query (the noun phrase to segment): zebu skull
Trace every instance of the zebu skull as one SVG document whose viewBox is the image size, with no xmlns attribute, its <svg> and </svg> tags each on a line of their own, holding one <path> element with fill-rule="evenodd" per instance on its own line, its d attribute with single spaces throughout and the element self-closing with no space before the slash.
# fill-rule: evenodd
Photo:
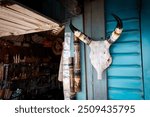
<svg viewBox="0 0 150 117">
<path fill-rule="evenodd" d="M 71 22 L 70 24 L 70 28 L 76 37 L 78 38 L 86 44 L 89 45 L 89 46 L 91 50 L 89 57 L 90 57 L 91 63 L 96 70 L 97 72 L 98 79 L 102 79 L 102 75 L 105 69 L 109 67 L 112 61 L 112 58 L 109 52 L 109 49 L 112 44 L 113 43 L 118 39 L 121 34 L 123 29 L 123 25 L 121 19 L 117 16 L 113 14 L 112 15 L 115 19 L 117 22 L 116 28 L 115 29 L 111 34 L 109 38 L 110 39 L 106 39 L 101 41 L 95 41 L 93 40 L 89 37 L 73 26 Z"/>
</svg>

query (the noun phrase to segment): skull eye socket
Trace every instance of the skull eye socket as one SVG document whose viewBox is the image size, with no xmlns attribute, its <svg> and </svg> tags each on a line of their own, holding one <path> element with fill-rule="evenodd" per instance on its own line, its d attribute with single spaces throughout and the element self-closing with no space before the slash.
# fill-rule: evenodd
<svg viewBox="0 0 150 117">
<path fill-rule="evenodd" d="M 107 59 L 108 63 L 110 60 L 111 59 Z"/>
</svg>

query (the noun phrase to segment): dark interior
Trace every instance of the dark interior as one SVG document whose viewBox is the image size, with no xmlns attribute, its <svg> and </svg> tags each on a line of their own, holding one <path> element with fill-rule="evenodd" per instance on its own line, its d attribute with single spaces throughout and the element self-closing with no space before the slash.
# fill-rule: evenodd
<svg viewBox="0 0 150 117">
<path fill-rule="evenodd" d="M 50 99 L 54 100 L 55 99 L 60 100 L 58 99 L 63 99 L 63 95 L 62 82 L 58 82 L 58 75 L 60 59 L 62 48 L 62 41 L 63 41 L 62 37 L 53 37 L 49 35 L 48 36 L 49 32 L 44 32 L 40 33 L 30 34 L 18 36 L 18 38 L 22 36 L 23 38 L 18 41 L 17 40 L 16 36 L 10 36 L 6 38 L 7 37 L 1 39 L 0 50 L 0 57 L 1 69 L 3 66 L 4 77 L 2 82 L 1 83 L 1 89 L 5 89 L 2 99 Z M 37 42 L 37 38 L 41 38 L 42 42 Z M 16 39 L 12 41 L 12 38 Z M 36 34 L 36 38 L 34 37 Z"/>
</svg>

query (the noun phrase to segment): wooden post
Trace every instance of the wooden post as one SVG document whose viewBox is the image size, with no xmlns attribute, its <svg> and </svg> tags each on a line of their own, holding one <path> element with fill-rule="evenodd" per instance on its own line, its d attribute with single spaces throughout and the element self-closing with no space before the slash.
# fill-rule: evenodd
<svg viewBox="0 0 150 117">
<path fill-rule="evenodd" d="M 65 39 L 63 47 L 63 82 L 64 96 L 65 101 L 66 100 L 70 100 L 71 95 L 70 86 L 70 67 L 69 67 L 71 62 L 70 57 L 71 59 L 70 54 L 70 45 L 71 37 L 71 33 L 67 33 L 66 31 L 65 35 Z"/>
<path fill-rule="evenodd" d="M 105 29 L 104 12 L 104 0 L 87 0 L 85 1 L 84 2 L 84 33 L 88 35 L 90 37 L 95 40 L 100 40 L 105 38 Z M 102 80 L 98 80 L 97 78 L 97 74 L 94 68 L 92 67 L 89 56 L 90 50 L 90 49 L 87 45 L 86 48 L 86 65 L 87 69 L 86 73 L 87 77 L 87 98 L 90 100 L 106 100 L 107 98 L 107 84 L 106 71 L 103 75 L 103 79 Z"/>
<path fill-rule="evenodd" d="M 74 36 L 74 88 L 75 92 L 79 92 L 80 90 L 81 75 L 80 66 L 80 43 L 78 38 Z"/>
</svg>

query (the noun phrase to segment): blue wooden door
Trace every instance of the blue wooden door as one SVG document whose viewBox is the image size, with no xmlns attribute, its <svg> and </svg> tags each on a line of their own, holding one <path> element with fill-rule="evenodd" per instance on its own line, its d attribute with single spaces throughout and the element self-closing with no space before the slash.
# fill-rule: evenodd
<svg viewBox="0 0 150 117">
<path fill-rule="evenodd" d="M 114 13 L 118 15 L 123 21 L 124 29 L 123 33 L 116 43 L 113 44 L 110 50 L 113 60 L 112 64 L 111 65 L 107 71 L 108 85 L 108 99 L 114 100 L 117 99 L 129 99 L 127 100 L 138 99 L 136 100 L 144 99 L 143 82 L 142 52 L 141 41 L 141 37 L 140 16 L 140 6 L 139 8 L 140 3 L 139 0 L 106 0 L 105 6 L 106 16 L 106 32 L 108 36 L 113 30 L 116 24 L 116 23 L 112 16 L 111 17 L 111 13 Z"/>
</svg>

